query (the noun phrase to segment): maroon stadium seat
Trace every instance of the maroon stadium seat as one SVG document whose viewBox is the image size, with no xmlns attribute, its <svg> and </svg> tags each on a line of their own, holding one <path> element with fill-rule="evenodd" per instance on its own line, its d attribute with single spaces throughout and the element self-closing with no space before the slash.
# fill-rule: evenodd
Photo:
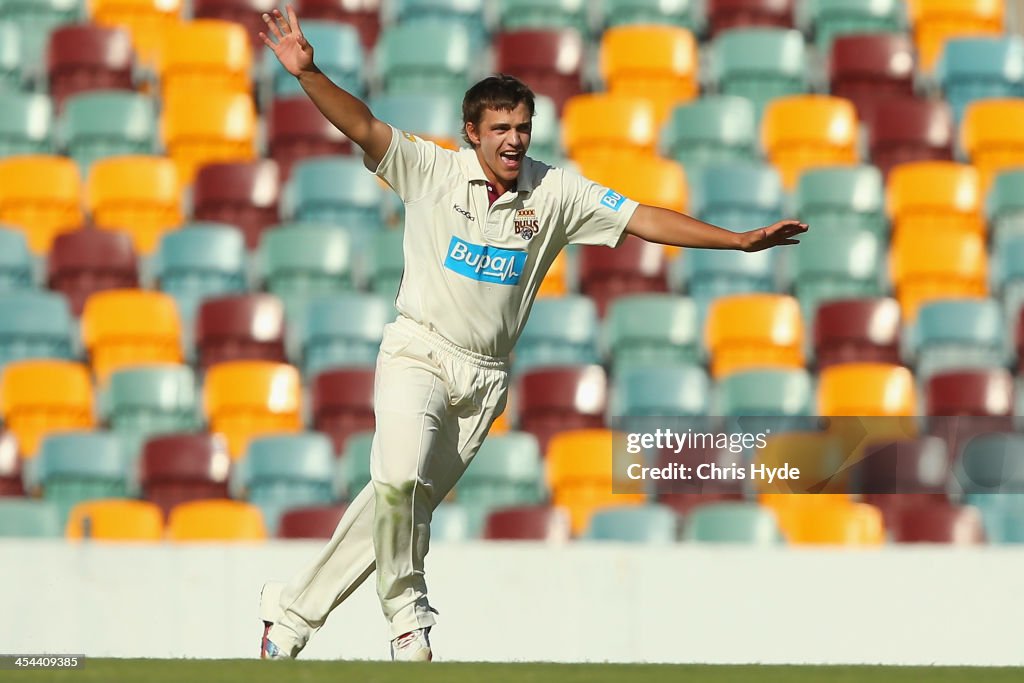
<svg viewBox="0 0 1024 683">
<path fill-rule="evenodd" d="M 603 368 L 597 365 L 546 367 L 527 371 L 517 380 L 516 399 L 518 428 L 534 435 L 537 439 L 542 453 L 546 453 L 548 442 L 552 436 L 558 432 L 572 429 L 603 428 L 607 399 L 607 378 Z"/>
<path fill-rule="evenodd" d="M 300 19 L 310 19 L 340 21 L 346 23 L 351 24 L 358 30 L 364 50 L 371 51 L 375 46 L 380 29 L 380 0 L 298 0 L 296 7 L 296 12 Z"/>
<path fill-rule="evenodd" d="M 955 135 L 955 127 L 951 109 L 945 101 L 927 100 L 914 97 L 899 97 L 880 100 L 872 106 L 869 116 L 862 118 L 867 125 L 869 154 L 873 163 L 886 175 L 897 164 L 913 161 L 942 160 L 952 161 Z"/>
<path fill-rule="evenodd" d="M 708 26 L 712 37 L 721 31 L 736 27 L 764 26 L 786 28 L 794 28 L 794 0 L 708 0 L 707 7 Z"/>
<path fill-rule="evenodd" d="M 298 161 L 311 156 L 349 154 L 352 148 L 349 139 L 328 121 L 307 96 L 274 100 L 269 115 L 268 148 L 269 154 L 278 164 L 282 182 L 287 180 L 293 165 Z"/>
<path fill-rule="evenodd" d="M 24 494 L 22 479 L 22 464 L 17 441 L 13 433 L 0 431 L 0 497 L 7 496 L 20 496 Z"/>
<path fill-rule="evenodd" d="M 969 439 L 975 435 L 994 432 L 1014 431 L 1014 380 L 1008 370 L 1001 368 L 947 371 L 939 373 L 929 378 L 924 390 L 927 432 L 943 439 L 949 444 L 950 452 L 955 456 Z"/>
<path fill-rule="evenodd" d="M 864 120 L 870 118 L 872 109 L 877 103 L 889 98 L 914 95 L 914 53 L 912 40 L 906 34 L 881 34 L 844 35 L 836 38 L 832 45 L 829 63 L 830 94 L 851 100 L 857 108 L 859 119 Z"/>
<path fill-rule="evenodd" d="M 283 539 L 330 539 L 347 508 L 347 504 L 332 504 L 300 507 L 287 510 L 280 517 L 277 536 Z"/>
<path fill-rule="evenodd" d="M 631 294 L 668 292 L 666 258 L 666 252 L 662 246 L 634 237 L 627 237 L 619 247 L 612 249 L 601 246 L 582 246 L 578 253 L 579 291 L 592 298 L 597 306 L 599 316 L 603 317 L 611 301 L 620 296 Z"/>
<path fill-rule="evenodd" d="M 490 512 L 486 519 L 482 537 L 487 540 L 568 541 L 570 536 L 570 527 L 568 515 L 564 509 L 546 505 L 526 506 L 503 508 Z"/>
<path fill-rule="evenodd" d="M 87 228 L 60 234 L 55 238 L 48 256 L 48 288 L 65 294 L 74 315 L 80 315 L 86 300 L 92 293 L 109 289 L 134 288 L 138 286 L 138 267 L 132 239 L 128 234 L 118 231 Z"/>
<path fill-rule="evenodd" d="M 201 304 L 196 317 L 195 337 L 196 351 L 199 367 L 205 370 L 216 363 L 233 360 L 262 360 L 286 363 L 285 346 L 285 319 L 283 303 L 276 297 L 269 294 L 241 294 L 206 299 Z"/>
<path fill-rule="evenodd" d="M 219 222 L 235 225 L 244 233 L 248 249 L 257 249 L 262 231 L 278 222 L 278 203 L 280 192 L 280 183 L 277 165 L 271 160 L 207 164 L 199 169 L 193 188 L 193 212 L 196 220 Z"/>
<path fill-rule="evenodd" d="M 584 46 L 581 36 L 572 29 L 534 29 L 512 31 L 499 34 L 495 40 L 496 68 L 498 72 L 513 75 L 527 82 L 535 92 L 546 95 L 554 101 L 557 110 L 560 114 L 565 103 L 569 98 L 583 92 L 581 76 L 584 54 Z"/>
<path fill-rule="evenodd" d="M 254 48 L 254 56 L 259 60 L 264 52 L 263 44 L 258 35 L 261 31 L 266 32 L 266 25 L 262 19 L 262 14 L 270 11 L 279 5 L 275 0 L 193 0 L 193 19 L 217 19 L 239 23 L 244 27 Z"/>
<path fill-rule="evenodd" d="M 899 543 L 921 542 L 926 543 L 944 543 L 961 545 L 980 544 L 985 543 L 985 534 L 981 515 L 978 509 L 972 506 L 962 506 L 937 502 L 931 502 L 926 504 L 914 505 L 902 507 L 893 517 L 889 530 L 893 541 Z"/>
<path fill-rule="evenodd" d="M 139 479 L 143 497 L 159 505 L 166 516 L 174 506 L 180 503 L 203 499 L 229 497 L 228 481 L 231 460 L 222 438 L 207 434 L 169 434 L 151 438 L 145 443 L 139 465 Z"/>
<path fill-rule="evenodd" d="M 736 479 L 702 479 L 694 478 L 689 480 L 673 479 L 657 480 L 653 493 L 657 502 L 670 507 L 679 514 L 685 515 L 698 506 L 711 503 L 740 501 L 744 500 L 744 481 Z M 666 449 L 658 454 L 657 465 L 660 469 L 670 465 L 683 464 L 695 471 L 701 464 L 714 463 L 725 466 L 735 463 L 742 463 L 742 456 L 731 454 L 727 450 L 718 450 L 712 447 L 686 448 L 679 453 Z M 697 431 L 708 431 L 702 428 Z"/>
<path fill-rule="evenodd" d="M 851 474 L 855 489 L 861 493 L 863 501 L 881 509 L 887 527 L 891 525 L 894 518 L 904 507 L 947 502 L 946 487 L 951 468 L 951 453 L 946 442 L 936 436 L 923 436 L 875 443 L 866 446 L 861 460 L 856 463 Z"/>
<path fill-rule="evenodd" d="M 343 453 L 346 441 L 350 435 L 362 431 L 373 430 L 375 426 L 373 404 L 374 370 L 370 368 L 345 368 L 325 371 L 315 377 L 312 389 L 312 413 L 313 428 L 327 434 L 333 440 L 336 455 Z"/>
<path fill-rule="evenodd" d="M 50 34 L 47 56 L 50 93 L 58 110 L 69 96 L 82 92 L 101 89 L 118 89 L 131 90 L 133 86 L 132 71 L 134 57 L 129 33 L 122 29 L 85 24 L 61 26 Z"/>
<path fill-rule="evenodd" d="M 826 302 L 819 307 L 814 318 L 814 343 L 817 366 L 820 370 L 837 363 L 856 362 L 875 362 L 901 364 L 900 349 L 900 309 L 897 301 L 890 298 L 867 298 L 863 299 L 845 299 Z"/>
</svg>

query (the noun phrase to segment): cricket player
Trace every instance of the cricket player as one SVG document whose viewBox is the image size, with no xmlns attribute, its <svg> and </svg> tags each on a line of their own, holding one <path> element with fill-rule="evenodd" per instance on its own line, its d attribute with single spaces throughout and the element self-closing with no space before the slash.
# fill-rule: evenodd
<svg viewBox="0 0 1024 683">
<path fill-rule="evenodd" d="M 284 17 L 279 10 L 263 15 L 268 31 L 259 35 L 329 121 L 362 149 L 366 166 L 389 184 L 405 204 L 404 275 L 396 302 L 399 318 L 386 326 L 376 366 L 375 405 L 376 430 L 371 449 L 371 482 L 353 499 L 327 546 L 306 569 L 286 584 L 267 583 L 261 595 L 262 658 L 294 658 L 330 614 L 376 569 L 376 590 L 390 628 L 392 659 L 402 661 L 430 661 L 432 654 L 428 635 L 435 622 L 424 575 L 432 512 L 459 479 L 505 405 L 509 379 L 509 358 L 545 273 L 560 250 L 568 244 L 618 246 L 627 234 L 666 245 L 751 251 L 794 242 L 808 226 L 792 220 L 737 234 L 673 211 L 644 205 L 576 174 L 527 158 L 534 107 L 534 94 L 518 79 L 500 75 L 485 79 L 468 89 L 463 103 L 464 137 L 471 148 L 453 152 L 376 119 L 365 103 L 332 83 L 314 64 L 314 49 L 305 38 L 292 6 Z"/>
</svg>

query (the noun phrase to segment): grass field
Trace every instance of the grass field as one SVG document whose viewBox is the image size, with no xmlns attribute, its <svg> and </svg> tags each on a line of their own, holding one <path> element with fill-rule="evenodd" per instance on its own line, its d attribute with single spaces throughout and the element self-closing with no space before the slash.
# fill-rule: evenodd
<svg viewBox="0 0 1024 683">
<path fill-rule="evenodd" d="M 65 681 L 77 683 L 264 683 L 601 683 L 610 682 L 645 683 L 862 683 L 896 683 L 924 681 L 931 683 L 961 683 L 969 681 L 996 683 L 1024 681 L 1024 669 L 1004 668 L 814 666 L 621 665 L 528 663 L 506 664 L 475 663 L 394 664 L 386 662 L 330 662 L 316 661 L 262 662 L 253 660 L 120 660 L 88 660 L 80 670 L 4 672 L 0 674 L 2 681 Z"/>
</svg>

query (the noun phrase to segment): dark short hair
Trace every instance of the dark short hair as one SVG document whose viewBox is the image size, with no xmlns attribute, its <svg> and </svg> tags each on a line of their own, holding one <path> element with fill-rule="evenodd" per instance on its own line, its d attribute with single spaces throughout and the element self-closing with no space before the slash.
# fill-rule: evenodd
<svg viewBox="0 0 1024 683">
<path fill-rule="evenodd" d="M 472 122 L 475 126 L 479 126 L 485 110 L 512 111 L 521 103 L 526 105 L 531 117 L 535 114 L 534 93 L 527 85 L 515 77 L 504 74 L 497 74 L 479 81 L 465 92 L 462 108 L 463 116 L 463 139 L 472 146 L 465 128 L 465 123 Z"/>
</svg>

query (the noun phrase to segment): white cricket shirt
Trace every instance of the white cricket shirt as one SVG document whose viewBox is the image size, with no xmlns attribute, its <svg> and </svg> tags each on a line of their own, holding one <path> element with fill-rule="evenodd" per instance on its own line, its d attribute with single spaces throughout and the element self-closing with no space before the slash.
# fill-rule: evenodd
<svg viewBox="0 0 1024 683">
<path fill-rule="evenodd" d="M 568 244 L 617 246 L 638 203 L 570 171 L 556 169 L 527 157 L 522 160 L 516 188 L 489 204 L 486 177 L 474 150 L 451 151 L 413 135 L 394 129 L 391 144 L 376 171 L 396 192 L 405 204 L 404 258 L 405 268 L 396 304 L 397 311 L 467 350 L 494 357 L 508 357 L 521 332 L 541 282 L 559 251 Z"/>
</svg>

